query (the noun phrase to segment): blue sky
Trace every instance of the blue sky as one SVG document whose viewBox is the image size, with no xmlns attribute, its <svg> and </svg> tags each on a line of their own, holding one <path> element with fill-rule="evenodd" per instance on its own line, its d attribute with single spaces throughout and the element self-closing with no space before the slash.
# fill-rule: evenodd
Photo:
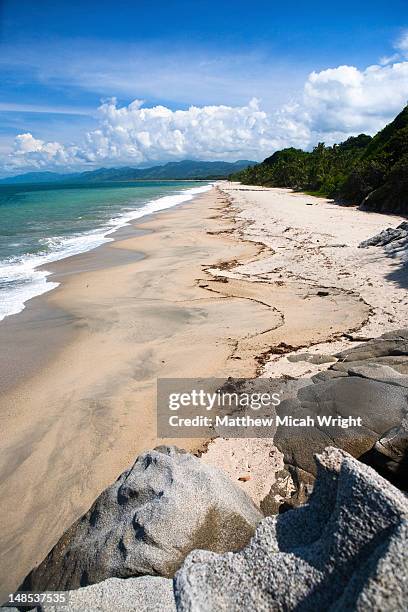
<svg viewBox="0 0 408 612">
<path fill-rule="evenodd" d="M 390 118 L 406 95 L 406 74 L 408 14 L 406 0 L 343 2 L 298 1 L 294 3 L 234 1 L 105 1 L 0 0 L 0 170 L 3 174 L 25 169 L 72 168 L 155 162 L 190 156 L 229 159 L 240 154 L 260 158 L 276 146 L 292 144 L 310 147 L 322 135 L 327 141 L 359 130 L 372 131 Z M 159 105 L 165 107 L 169 113 L 141 112 Z M 347 121 L 335 119 L 341 108 L 346 108 Z M 210 110 L 199 113 L 188 112 L 192 105 Z M 378 88 L 383 92 L 381 99 L 369 100 Z M 128 107 L 135 99 L 143 101 L 143 106 Z M 379 66 L 375 78 L 366 68 Z M 387 89 L 395 97 L 394 103 L 386 93 Z M 311 72 L 321 76 L 310 81 Z M 27 133 L 32 137 L 14 140 Z M 248 103 L 257 97 L 257 106 Z M 221 143 L 215 143 L 218 131 Z M 232 146 L 232 137 L 240 143 Z M 348 65 L 349 71 L 337 69 Z"/>
</svg>

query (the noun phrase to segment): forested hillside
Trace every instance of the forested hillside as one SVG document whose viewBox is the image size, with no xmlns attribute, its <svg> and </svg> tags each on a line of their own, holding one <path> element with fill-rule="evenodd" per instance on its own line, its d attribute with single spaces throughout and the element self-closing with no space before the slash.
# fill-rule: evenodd
<svg viewBox="0 0 408 612">
<path fill-rule="evenodd" d="M 292 148 L 284 149 L 276 152 L 261 163 L 234 174 L 232 178 L 243 183 L 279 187 L 287 187 L 332 197 L 353 204 L 357 204 L 368 210 L 395 212 L 401 214 L 408 214 L 408 105 L 399 115 L 373 138 L 364 134 L 349 138 L 344 142 L 330 146 L 320 143 L 310 152 Z"/>
</svg>

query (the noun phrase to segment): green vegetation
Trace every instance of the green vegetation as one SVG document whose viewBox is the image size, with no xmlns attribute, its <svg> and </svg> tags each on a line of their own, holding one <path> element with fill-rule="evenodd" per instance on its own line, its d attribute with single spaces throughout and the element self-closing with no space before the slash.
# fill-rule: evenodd
<svg viewBox="0 0 408 612">
<path fill-rule="evenodd" d="M 396 118 L 373 138 L 364 134 L 349 138 L 345 142 L 331 146 L 320 143 L 309 153 L 292 147 L 276 152 L 261 163 L 243 170 L 231 176 L 232 180 L 238 180 L 243 183 L 276 187 L 285 187 L 331 197 L 347 203 L 363 205 L 364 209 L 408 214 L 408 105 Z"/>
</svg>

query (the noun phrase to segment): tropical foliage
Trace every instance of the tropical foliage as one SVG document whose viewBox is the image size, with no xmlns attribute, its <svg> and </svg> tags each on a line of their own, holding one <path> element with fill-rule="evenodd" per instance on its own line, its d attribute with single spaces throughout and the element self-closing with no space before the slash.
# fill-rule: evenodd
<svg viewBox="0 0 408 612">
<path fill-rule="evenodd" d="M 230 177 L 243 183 L 277 187 L 285 187 L 314 193 L 335 198 L 345 202 L 363 205 L 366 209 L 390 211 L 408 214 L 408 105 L 396 118 L 373 138 L 364 134 L 349 138 L 344 142 L 330 146 L 320 143 L 310 152 L 294 148 L 287 148 L 276 152 L 261 163 L 238 172 Z"/>
</svg>

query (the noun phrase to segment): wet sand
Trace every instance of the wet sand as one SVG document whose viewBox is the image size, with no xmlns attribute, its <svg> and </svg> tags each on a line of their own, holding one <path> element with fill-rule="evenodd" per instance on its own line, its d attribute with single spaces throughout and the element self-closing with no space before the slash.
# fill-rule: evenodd
<svg viewBox="0 0 408 612">
<path fill-rule="evenodd" d="M 253 232 L 254 220 L 242 213 L 241 204 L 230 193 L 216 188 L 184 205 L 140 221 L 133 230 L 95 251 L 52 264 L 53 280 L 62 281 L 58 288 L 29 302 L 25 311 L 0 323 L 2 393 L 0 404 L 2 447 L 0 458 L 0 559 L 2 594 L 15 589 L 31 568 L 42 559 L 66 529 L 142 450 L 157 446 L 155 403 L 157 377 L 256 376 L 272 356 L 291 347 L 314 345 L 366 325 L 371 309 L 356 291 L 336 287 L 322 300 L 318 286 L 299 279 L 268 278 L 267 268 L 276 248 L 264 228 Z M 176 440 L 177 445 L 197 451 L 201 440 Z"/>
</svg>

